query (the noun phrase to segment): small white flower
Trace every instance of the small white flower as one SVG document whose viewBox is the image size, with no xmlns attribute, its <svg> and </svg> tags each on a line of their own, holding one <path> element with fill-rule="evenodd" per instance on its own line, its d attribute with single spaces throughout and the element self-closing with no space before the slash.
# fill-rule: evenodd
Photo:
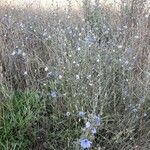
<svg viewBox="0 0 150 150">
<path fill-rule="evenodd" d="M 44 31 L 43 36 L 46 36 L 47 34 L 47 32 L 45 32 Z"/>
<path fill-rule="evenodd" d="M 137 35 L 133 38 L 138 39 L 140 37 Z"/>
<path fill-rule="evenodd" d="M 61 79 L 62 79 L 62 75 L 59 75 L 58 78 Z"/>
<path fill-rule="evenodd" d="M 80 76 L 78 75 L 76 75 L 76 79 L 79 80 L 80 78 Z"/>
<path fill-rule="evenodd" d="M 45 71 L 48 71 L 48 67 L 45 67 Z"/>
<path fill-rule="evenodd" d="M 70 112 L 67 112 L 66 115 L 67 117 L 70 116 Z"/>
<path fill-rule="evenodd" d="M 110 32 L 107 30 L 103 33 L 108 34 Z"/>
<path fill-rule="evenodd" d="M 24 52 L 23 51 L 22 56 L 26 56 L 26 53 Z"/>
<path fill-rule="evenodd" d="M 129 67 L 129 70 L 132 70 L 132 67 Z"/>
<path fill-rule="evenodd" d="M 100 62 L 99 58 L 98 60 L 97 58 L 97 62 Z"/>
<path fill-rule="evenodd" d="M 91 124 L 88 120 L 88 122 L 86 122 L 86 128 L 88 128 L 92 125 Z"/>
<path fill-rule="evenodd" d="M 13 56 L 17 53 L 14 51 L 10 54 Z"/>
<path fill-rule="evenodd" d="M 90 86 L 93 86 L 93 83 L 89 83 Z"/>
<path fill-rule="evenodd" d="M 133 58 L 134 59 L 136 59 L 135 55 Z"/>
<path fill-rule="evenodd" d="M 126 29 L 129 28 L 127 26 L 123 26 L 125 30 Z"/>
<path fill-rule="evenodd" d="M 79 51 L 82 49 L 79 47 L 76 49 Z"/>
<path fill-rule="evenodd" d="M 80 66 L 77 62 L 76 66 L 79 67 Z"/>
<path fill-rule="evenodd" d="M 147 113 L 144 113 L 144 117 L 148 116 L 147 115 Z"/>
<path fill-rule="evenodd" d="M 24 75 L 27 75 L 27 71 L 26 72 L 25 70 Z"/>
<path fill-rule="evenodd" d="M 145 18 L 148 18 L 150 16 L 147 14 L 146 13 Z"/>
<path fill-rule="evenodd" d="M 88 46 L 90 49 L 91 45 L 91 44 L 89 44 Z"/>
<path fill-rule="evenodd" d="M 118 45 L 118 47 L 120 50 L 123 46 L 122 45 Z"/>
<path fill-rule="evenodd" d="M 82 31 L 84 31 L 84 28 L 81 28 Z"/>
<path fill-rule="evenodd" d="M 48 38 L 49 39 L 53 38 L 49 35 Z"/>
<path fill-rule="evenodd" d="M 78 30 L 78 27 L 75 27 L 75 30 Z"/>
<path fill-rule="evenodd" d="M 67 94 L 68 93 L 64 93 L 63 96 L 66 96 Z"/>
<path fill-rule="evenodd" d="M 89 75 L 88 74 L 87 79 L 90 79 L 91 77 L 91 75 Z"/>
</svg>

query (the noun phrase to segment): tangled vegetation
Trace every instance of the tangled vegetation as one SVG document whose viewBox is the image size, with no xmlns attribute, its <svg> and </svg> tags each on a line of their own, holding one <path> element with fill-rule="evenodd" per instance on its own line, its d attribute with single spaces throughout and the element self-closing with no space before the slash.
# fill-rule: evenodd
<svg viewBox="0 0 150 150">
<path fill-rule="evenodd" d="M 43 9 L 38 6 L 32 8 L 32 5 L 27 5 L 20 7 L 15 7 L 10 4 L 0 4 L 0 107 L 0 150 L 104 150 L 150 150 L 150 50 L 150 42 L 149 37 L 150 25 L 149 4 L 148 0 L 128 0 L 117 2 L 112 5 L 95 0 L 94 2 L 90 0 L 84 0 L 78 3 L 78 9 L 74 9 L 72 0 L 66 0 L 68 4 L 64 7 L 59 7 L 59 2 L 55 7 L 51 4 L 50 9 Z"/>
</svg>

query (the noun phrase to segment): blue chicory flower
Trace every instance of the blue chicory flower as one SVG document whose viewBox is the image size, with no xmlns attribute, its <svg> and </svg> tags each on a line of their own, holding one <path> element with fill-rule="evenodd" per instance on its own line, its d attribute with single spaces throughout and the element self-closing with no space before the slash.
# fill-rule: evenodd
<svg viewBox="0 0 150 150">
<path fill-rule="evenodd" d="M 85 112 L 81 111 L 77 114 L 81 117 L 84 117 L 85 116 Z"/>
<path fill-rule="evenodd" d="M 94 128 L 90 131 L 94 134 L 96 134 L 97 130 L 96 132 L 96 128 Z"/>
<path fill-rule="evenodd" d="M 80 141 L 80 144 L 83 149 L 87 149 L 91 147 L 92 142 L 87 139 L 84 139 Z"/>
<path fill-rule="evenodd" d="M 50 95 L 54 98 L 57 97 L 57 93 L 54 91 L 52 91 Z"/>
<path fill-rule="evenodd" d="M 97 116 L 95 116 L 94 120 L 96 125 L 99 126 L 101 123 L 101 118 Z"/>
</svg>

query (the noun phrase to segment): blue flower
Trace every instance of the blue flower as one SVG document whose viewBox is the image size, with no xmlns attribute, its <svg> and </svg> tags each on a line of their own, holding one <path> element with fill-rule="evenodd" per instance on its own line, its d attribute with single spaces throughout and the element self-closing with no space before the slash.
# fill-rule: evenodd
<svg viewBox="0 0 150 150">
<path fill-rule="evenodd" d="M 99 126 L 101 123 L 101 118 L 97 116 L 95 116 L 94 120 L 96 125 Z"/>
<path fill-rule="evenodd" d="M 54 98 L 57 97 L 57 93 L 54 91 L 52 91 L 50 95 Z"/>
<path fill-rule="evenodd" d="M 91 147 L 92 142 L 87 139 L 84 139 L 80 141 L 80 144 L 83 149 L 87 149 Z"/>
<path fill-rule="evenodd" d="M 78 114 L 80 117 L 84 117 L 85 116 L 85 112 L 80 111 Z"/>
<path fill-rule="evenodd" d="M 96 132 L 96 128 L 94 128 L 90 131 L 94 134 L 96 134 L 97 130 Z"/>
<path fill-rule="evenodd" d="M 132 110 L 135 114 L 138 110 L 137 108 L 133 108 Z"/>
</svg>

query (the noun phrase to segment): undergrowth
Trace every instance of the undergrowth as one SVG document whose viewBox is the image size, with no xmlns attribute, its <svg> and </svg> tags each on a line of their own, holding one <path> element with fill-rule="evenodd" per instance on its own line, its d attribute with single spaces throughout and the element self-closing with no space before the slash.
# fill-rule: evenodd
<svg viewBox="0 0 150 150">
<path fill-rule="evenodd" d="M 148 32 L 150 27 L 149 20 L 149 10 L 147 6 L 148 1 L 130 1 L 115 3 L 113 7 L 95 0 L 95 5 L 89 0 L 83 0 L 81 4 L 77 10 L 73 9 L 72 1 L 67 0 L 68 4 L 65 9 L 53 5 L 47 10 L 37 7 L 14 7 L 10 5 L 1 5 L 0 32 L 1 36 L 0 43 L 1 43 L 0 52 L 0 150 L 78 150 L 82 149 L 87 150 L 150 150 L 150 81 L 149 36 Z"/>
</svg>

